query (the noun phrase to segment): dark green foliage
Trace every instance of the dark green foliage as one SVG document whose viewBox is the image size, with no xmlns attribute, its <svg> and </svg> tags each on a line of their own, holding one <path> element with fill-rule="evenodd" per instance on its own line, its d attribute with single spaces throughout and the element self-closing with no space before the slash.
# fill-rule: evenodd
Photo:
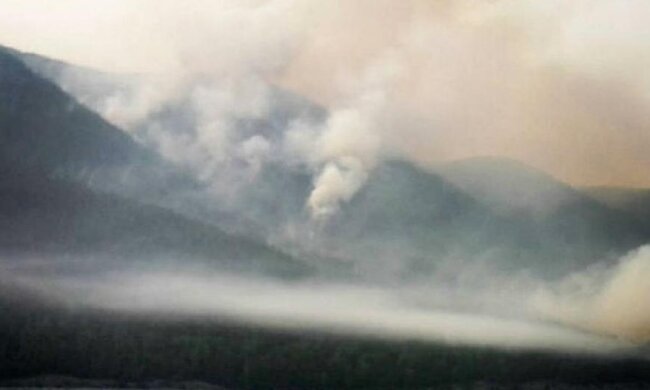
<svg viewBox="0 0 650 390">
<path fill-rule="evenodd" d="M 583 384 L 650 383 L 650 362 L 632 359 L 603 359 L 529 352 L 507 352 L 483 348 L 459 347 L 412 342 L 393 342 L 369 339 L 347 338 L 321 334 L 292 334 L 221 324 L 214 320 L 153 318 L 50 308 L 39 305 L 15 307 L 5 298 L 0 308 L 0 380 L 47 375 L 60 375 L 91 379 L 111 379 L 121 383 L 159 380 L 174 381 L 198 380 L 234 388 L 261 389 L 402 388 L 425 388 L 481 382 L 511 385 L 533 382 Z"/>
</svg>

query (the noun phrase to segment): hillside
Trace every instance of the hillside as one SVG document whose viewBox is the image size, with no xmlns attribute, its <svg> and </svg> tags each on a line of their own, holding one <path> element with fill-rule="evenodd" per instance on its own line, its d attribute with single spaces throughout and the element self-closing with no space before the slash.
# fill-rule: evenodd
<svg viewBox="0 0 650 390">
<path fill-rule="evenodd" d="M 474 158 L 446 164 L 438 168 L 437 172 L 464 192 L 496 213 L 517 220 L 522 230 L 530 232 L 529 236 L 532 240 L 528 249 L 536 251 L 542 248 L 557 257 L 564 258 L 568 261 L 572 258 L 583 264 L 600 259 L 607 259 L 643 244 L 650 238 L 650 227 L 640 219 L 595 200 L 587 194 L 564 183 L 543 172 L 516 161 L 503 158 Z"/>
<path fill-rule="evenodd" d="M 287 276 L 304 274 L 308 270 L 304 264 L 260 242 L 228 234 L 209 224 L 197 222 L 162 208 L 96 190 L 101 189 L 138 196 L 144 201 L 149 200 L 146 195 L 164 188 L 192 189 L 192 180 L 177 173 L 153 153 L 139 145 L 126 134 L 75 100 L 49 81 L 35 74 L 7 50 L 0 50 L 0 216 L 0 252 L 11 258 L 33 257 L 48 258 L 83 258 L 101 263 L 121 260 L 156 261 L 176 260 L 197 261 L 228 269 L 261 272 Z"/>
<path fill-rule="evenodd" d="M 438 167 L 436 171 L 451 183 L 500 213 L 528 213 L 535 216 L 541 216 L 553 212 L 563 205 L 580 199 L 581 195 L 576 190 L 545 173 L 515 160 L 495 157 L 478 157 L 446 163 Z"/>
<path fill-rule="evenodd" d="M 598 201 L 612 208 L 624 211 L 637 216 L 650 223 L 650 189 L 643 188 L 605 187 L 587 187 L 582 189 L 584 192 Z"/>
<path fill-rule="evenodd" d="M 67 310 L 35 300 L 26 302 L 22 291 L 18 303 L 0 293 L 0 367 L 0 386 L 20 388 L 61 388 L 147 388 L 210 389 L 212 383 L 219 389 L 349 389 L 460 389 L 643 389 L 650 379 L 650 362 L 642 357 L 632 356 L 598 357 L 531 351 L 505 351 L 491 348 L 460 346 L 444 343 L 426 343 L 406 340 L 394 341 L 364 336 L 341 336 L 319 333 L 290 333 L 253 326 L 237 326 L 203 318 L 188 318 L 119 314 L 103 311 Z"/>
<path fill-rule="evenodd" d="M 100 167 L 115 166 L 131 163 L 139 163 L 152 159 L 152 155 L 140 147 L 128 136 L 76 101 L 51 82 L 33 73 L 18 59 L 5 51 L 0 50 L 0 151 L 6 162 L 27 167 L 38 167 L 52 172 L 61 171 L 79 172 Z"/>
<path fill-rule="evenodd" d="M 124 261 L 131 263 L 140 262 L 151 265 L 179 261 L 187 265 L 196 264 L 207 264 L 223 270 L 253 272 L 293 277 L 308 274 L 308 266 L 274 249 L 252 240 L 227 234 L 212 226 L 196 222 L 161 208 L 142 204 L 112 195 L 93 192 L 73 183 L 49 179 L 39 174 L 2 170 L 0 175 L 0 253 L 7 259 L 33 258 L 56 259 L 80 259 L 87 263 L 98 262 L 98 266 L 114 265 Z"/>
<path fill-rule="evenodd" d="M 136 82 L 137 75 L 119 73 L 119 74 L 104 72 L 91 68 L 77 65 L 39 55 L 34 53 L 24 52 L 8 47 L 0 45 L 0 50 L 20 60 L 29 70 L 55 84 L 77 100 L 91 107 L 107 97 L 119 93 L 123 93 Z"/>
<path fill-rule="evenodd" d="M 187 172 L 183 172 L 135 142 L 125 133 L 78 103 L 49 81 L 36 75 L 5 51 L 5 82 L 20 92 L 19 105 L 7 93 L 0 101 L 6 107 L 14 107 L 2 119 L 10 126 L 4 131 L 13 134 L 13 144 L 2 145 L 9 151 L 5 163 L 39 167 L 50 174 L 73 166 L 75 174 L 62 175 L 86 186 L 128 196 L 140 202 L 162 206 L 233 232 L 242 233 L 261 241 L 271 241 L 294 253 L 318 259 L 342 258 L 355 264 L 356 273 L 372 278 L 399 275 L 429 275 L 440 264 L 455 258 L 488 262 L 507 269 L 521 270 L 528 269 L 557 276 L 599 261 L 612 259 L 648 240 L 650 230 L 637 218 L 600 202 L 538 170 L 512 160 L 493 158 L 477 158 L 446 164 L 435 172 L 425 171 L 406 161 L 383 162 L 371 173 L 365 186 L 332 218 L 324 223 L 311 220 L 304 204 L 313 186 L 313 171 L 289 162 L 272 160 L 260 166 L 256 174 L 236 182 L 236 196 L 221 198 Z M 322 109 L 295 95 L 273 88 L 268 115 L 256 118 L 244 116 L 236 119 L 236 137 L 243 139 L 259 135 L 271 142 L 280 142 L 291 119 L 304 114 L 316 122 L 326 114 Z M 190 133 L 197 124 L 192 114 L 190 95 L 165 104 L 149 118 L 169 131 Z M 62 74 L 78 72 L 89 83 L 95 78 L 99 84 L 108 76 L 36 56 L 20 54 L 22 59 L 54 80 Z M 222 183 L 232 183 L 231 173 L 225 169 Z M 239 169 L 245 161 L 233 161 L 228 169 Z M 147 127 L 146 121 L 129 131 L 137 133 Z M 217 192 L 231 189 L 217 187 Z M 25 114 L 33 106 L 33 114 Z"/>
</svg>

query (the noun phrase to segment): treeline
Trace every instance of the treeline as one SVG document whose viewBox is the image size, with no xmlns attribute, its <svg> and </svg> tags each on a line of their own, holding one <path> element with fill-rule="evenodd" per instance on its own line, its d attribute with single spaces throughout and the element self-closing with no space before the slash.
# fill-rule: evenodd
<svg viewBox="0 0 650 390">
<path fill-rule="evenodd" d="M 650 383 L 650 365 L 648 361 L 629 359 L 601 359 L 527 352 L 523 353 L 507 352 L 484 348 L 457 347 L 413 342 L 394 342 L 316 334 L 299 335 L 217 323 L 213 320 L 177 319 L 119 315 L 66 308 L 55 309 L 39 305 L 18 306 L 6 302 L 0 304 L 0 384 L 10 384 L 12 379 L 48 375 L 59 375 L 90 379 L 109 379 L 122 384 L 159 380 L 172 381 L 202 381 L 231 388 L 266 389 L 420 388 L 470 384 L 481 382 L 506 385 L 539 382 L 561 384 L 637 384 Z"/>
</svg>

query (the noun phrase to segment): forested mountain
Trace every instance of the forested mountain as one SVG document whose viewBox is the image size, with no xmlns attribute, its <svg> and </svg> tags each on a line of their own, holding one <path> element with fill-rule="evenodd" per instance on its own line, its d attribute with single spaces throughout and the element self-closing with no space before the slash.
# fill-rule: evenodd
<svg viewBox="0 0 650 390">
<path fill-rule="evenodd" d="M 340 211 L 327 220 L 316 223 L 310 220 L 304 204 L 312 188 L 310 172 L 273 164 L 266 165 L 252 182 L 242 188 L 235 207 L 249 219 L 255 221 L 271 235 L 279 233 L 274 228 L 289 226 L 293 238 L 308 248 L 330 256 L 357 260 L 366 274 L 398 273 L 406 275 L 429 275 L 440 261 L 455 259 L 486 261 L 508 269 L 529 269 L 556 277 L 595 262 L 611 260 L 647 241 L 650 236 L 650 231 L 643 221 L 602 204 L 566 185 L 542 175 L 524 170 L 513 176 L 513 187 L 537 180 L 540 186 L 550 188 L 549 192 L 539 191 L 540 196 L 555 196 L 538 202 L 533 199 L 523 200 L 517 192 L 505 194 L 527 204 L 511 204 L 498 193 L 482 193 L 460 183 L 446 173 L 440 174 L 419 168 L 407 162 L 397 160 L 382 163 L 374 170 L 361 190 L 342 206 Z M 496 183 L 500 191 L 507 187 L 507 177 L 487 170 L 479 175 L 485 182 Z M 540 202 L 547 202 L 542 213 Z"/>
<path fill-rule="evenodd" d="M 176 168 L 76 101 L 51 82 L 64 74 L 82 74 L 81 79 L 111 85 L 108 76 L 41 57 L 5 50 L 1 54 L 3 127 L 3 164 L 37 167 L 44 172 L 68 178 L 91 187 L 129 196 L 139 201 L 172 208 L 178 212 L 260 240 L 269 240 L 303 256 L 350 259 L 362 264 L 357 271 L 368 275 L 401 274 L 407 275 L 433 271 L 438 263 L 450 258 L 479 259 L 515 269 L 553 270 L 553 274 L 560 275 L 593 262 L 614 258 L 646 241 L 650 234 L 642 220 L 595 200 L 539 171 L 514 161 L 494 158 L 479 158 L 447 164 L 434 171 L 426 171 L 407 162 L 397 160 L 382 163 L 371 173 L 365 186 L 327 222 L 313 222 L 305 205 L 313 184 L 313 172 L 294 164 L 274 160 L 264 163 L 254 175 L 237 184 L 237 195 L 226 200 L 211 195 L 190 173 Z M 242 117 L 237 119 L 238 137 L 262 136 L 270 142 L 281 140 L 291 119 L 305 114 L 314 121 L 322 120 L 326 114 L 321 108 L 286 92 L 275 90 L 268 117 Z M 153 113 L 149 120 L 180 132 L 191 132 L 196 123 L 189 102 L 176 99 Z M 21 59 L 49 78 L 40 77 L 22 63 Z M 131 130 L 136 132 L 147 123 L 142 123 Z"/>
<path fill-rule="evenodd" d="M 195 221 L 155 206 L 145 205 L 113 195 L 96 193 L 72 182 L 50 179 L 43 175 L 12 171 L 0 170 L 0 253 L 7 259 L 36 258 L 51 259 L 55 261 L 63 259 L 81 259 L 87 264 L 98 263 L 97 268 L 137 263 L 153 265 L 181 261 L 187 265 L 196 264 L 208 265 L 220 270 L 241 271 L 291 277 L 307 275 L 311 271 L 307 265 L 263 244 L 245 238 L 227 234 L 213 226 Z"/>
<path fill-rule="evenodd" d="M 35 167 L 50 172 L 69 172 L 73 174 L 95 169 L 143 162 L 153 158 L 151 154 L 137 145 L 131 138 L 65 93 L 59 87 L 29 70 L 19 59 L 5 51 L 0 50 L 0 149 L 4 162 L 27 167 Z"/>
<path fill-rule="evenodd" d="M 534 252 L 535 248 L 546 250 L 558 257 L 568 260 L 574 258 L 584 265 L 634 248 L 650 240 L 650 223 L 639 214 L 622 212 L 610 203 L 597 201 L 587 193 L 566 184 L 541 171 L 516 161 L 503 158 L 473 158 L 446 164 L 436 169 L 441 175 L 468 195 L 494 212 L 517 221 L 519 233 L 528 231 L 528 243 L 533 246 L 528 248 Z"/>
<path fill-rule="evenodd" d="M 0 50 L 0 240 L 0 252 L 17 257 L 77 257 L 95 258 L 99 261 L 146 259 L 153 261 L 180 259 L 210 263 L 219 267 L 284 275 L 301 275 L 308 271 L 307 266 L 272 248 L 252 240 L 227 234 L 212 225 L 195 221 L 155 206 L 96 191 L 96 187 L 118 191 L 125 184 L 110 182 L 121 177 L 122 172 L 141 169 L 145 173 L 157 172 L 156 167 L 165 165 L 155 154 L 144 149 L 122 131 L 76 101 L 51 82 L 33 73 L 18 59 L 8 52 Z M 170 186 L 191 183 L 180 178 L 174 182 L 164 182 Z M 153 181 L 141 180 L 137 185 L 146 186 Z"/>
</svg>

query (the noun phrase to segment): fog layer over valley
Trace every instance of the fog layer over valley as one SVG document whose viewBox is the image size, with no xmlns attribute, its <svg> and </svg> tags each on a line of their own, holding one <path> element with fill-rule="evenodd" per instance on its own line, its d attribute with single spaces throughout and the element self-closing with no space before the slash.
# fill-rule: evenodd
<svg viewBox="0 0 650 390">
<path fill-rule="evenodd" d="M 52 261 L 3 262 L 3 275 L 18 285 L 73 307 L 83 306 L 145 314 L 168 314 L 256 324 L 284 329 L 303 330 L 309 329 L 344 334 L 355 334 L 397 339 L 434 341 L 465 345 L 481 345 L 511 349 L 536 349 L 577 353 L 633 353 L 636 345 L 649 341 L 648 302 L 637 298 L 648 294 L 647 279 L 650 265 L 649 248 L 629 254 L 614 267 L 595 265 L 591 270 L 574 274 L 559 282 L 545 282 L 531 277 L 499 274 L 485 266 L 468 265 L 452 274 L 443 272 L 424 282 L 383 285 L 358 282 L 354 283 L 313 278 L 287 280 L 214 271 L 204 266 L 171 265 L 163 266 L 142 265 L 99 272 L 91 267 L 80 267 L 68 261 L 58 266 Z"/>
</svg>

